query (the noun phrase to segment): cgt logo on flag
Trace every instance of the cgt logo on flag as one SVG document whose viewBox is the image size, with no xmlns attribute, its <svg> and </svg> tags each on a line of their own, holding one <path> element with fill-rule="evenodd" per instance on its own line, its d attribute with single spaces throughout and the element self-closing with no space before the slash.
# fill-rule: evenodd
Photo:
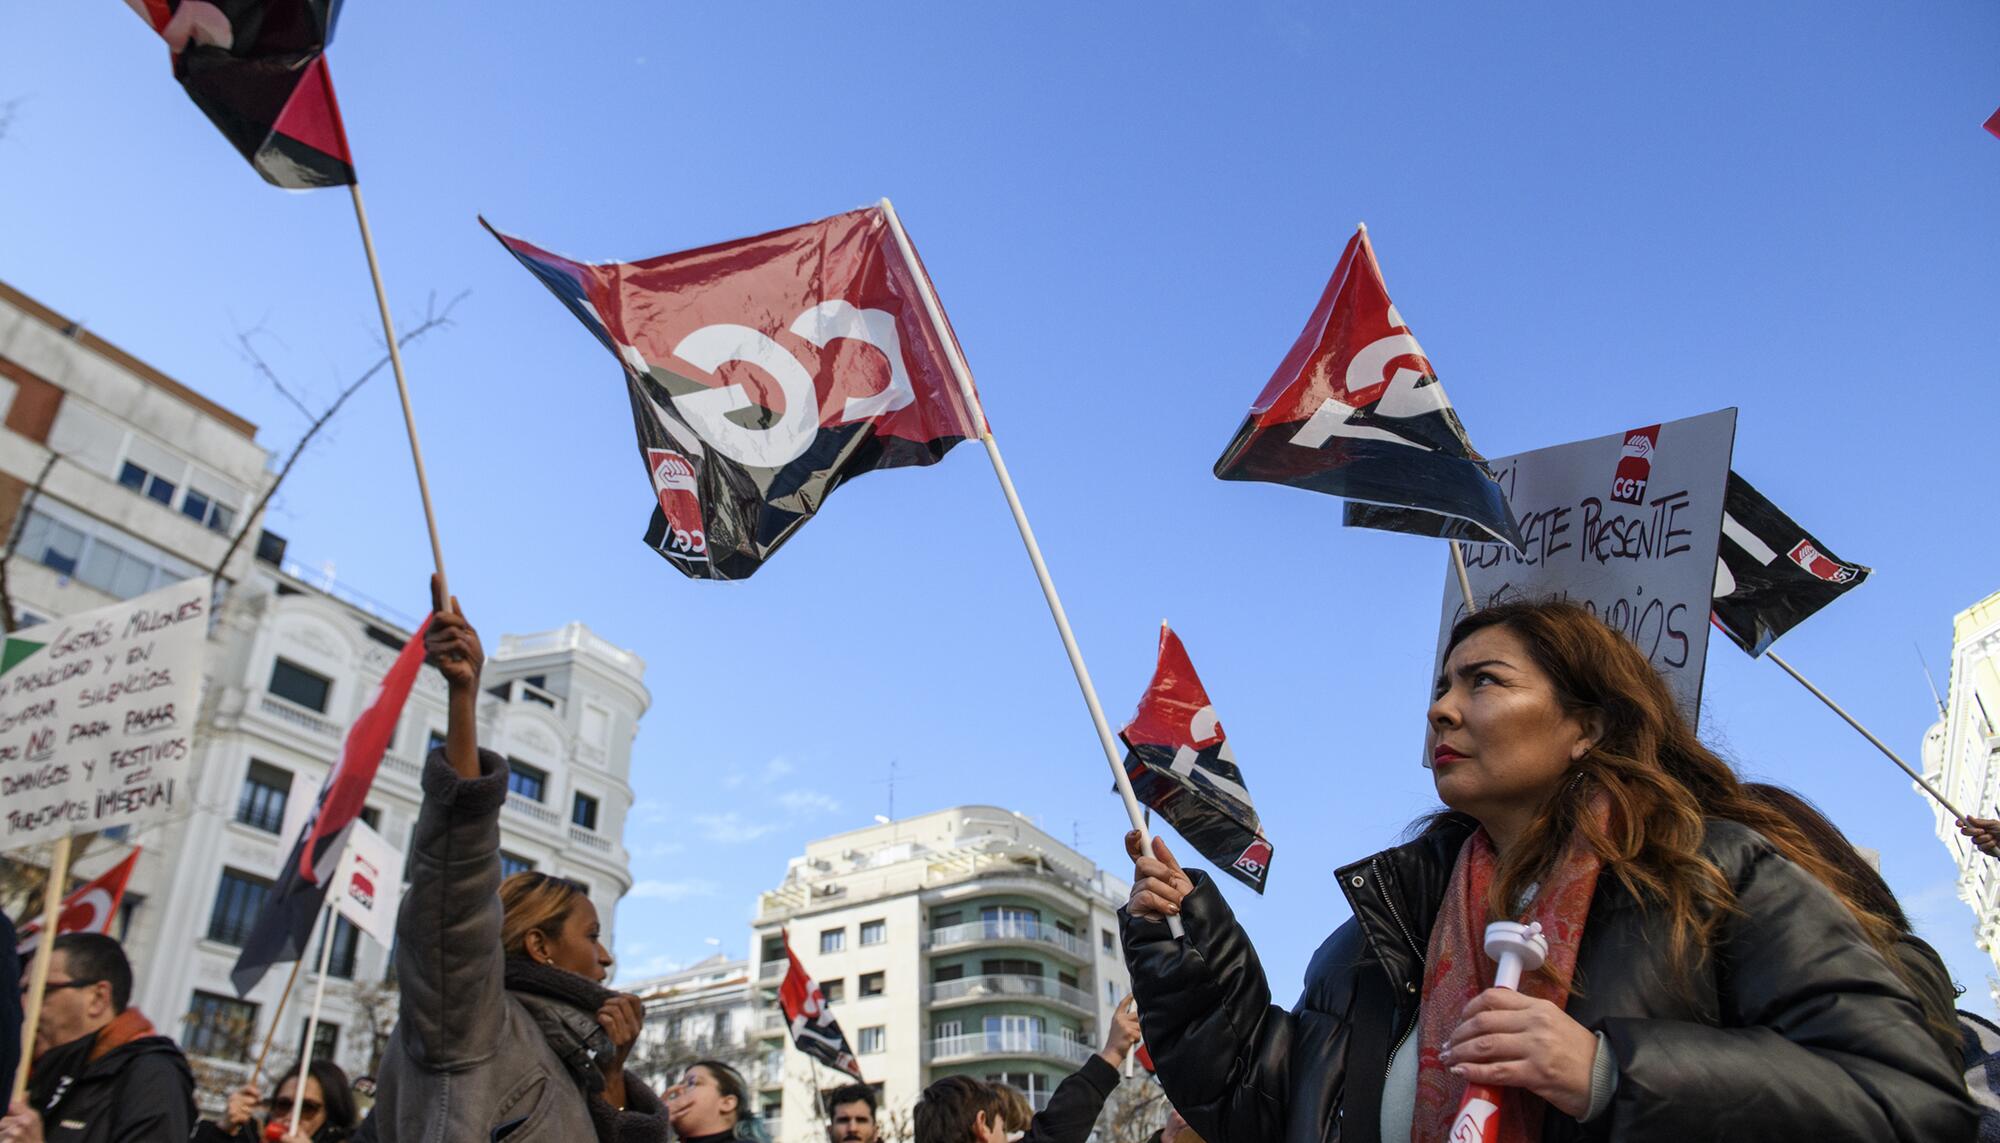
<svg viewBox="0 0 2000 1143">
<path fill-rule="evenodd" d="M 1260 838 L 1251 844 L 1230 868 L 1243 874 L 1254 883 L 1261 884 L 1268 870 L 1272 855 L 1272 848 L 1268 842 Z"/>
<path fill-rule="evenodd" d="M 647 455 L 662 514 L 666 522 L 668 542 L 676 555 L 683 559 L 705 562 L 708 557 L 695 468 L 685 455 L 669 449 L 648 449 Z"/>
<path fill-rule="evenodd" d="M 1862 573 L 1862 569 L 1842 563 L 1825 555 L 1808 539 L 1803 539 L 1787 554 L 1794 563 L 1816 577 L 1829 583 L 1846 584 L 1853 582 Z"/>
<path fill-rule="evenodd" d="M 1645 491 L 1650 479 L 1651 459 L 1656 450 L 1660 425 L 1654 425 L 1628 431 L 1613 478 L 1610 496 L 1612 500 L 1635 505 L 1643 503 Z"/>
</svg>

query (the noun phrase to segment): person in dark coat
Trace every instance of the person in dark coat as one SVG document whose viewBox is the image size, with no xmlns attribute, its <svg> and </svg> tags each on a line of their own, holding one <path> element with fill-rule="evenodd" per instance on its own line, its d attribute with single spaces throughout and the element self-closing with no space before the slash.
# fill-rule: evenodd
<svg viewBox="0 0 2000 1143">
<path fill-rule="evenodd" d="M 147 1017 L 129 1004 L 132 981 L 131 967 L 116 939 L 97 933 L 62 933 L 45 947 L 51 957 L 26 1097 L 14 1102 L 0 1122 L 0 1142 L 16 1143 L 125 1143 L 130 1140 L 186 1140 L 195 1121 L 192 1073 L 177 1043 L 157 1033 Z"/>
<path fill-rule="evenodd" d="M 359 1119 L 352 1089 L 345 1072 L 330 1060 L 313 1059 L 303 1093 L 299 1091 L 297 1065 L 280 1077 L 271 1100 L 263 1100 L 256 1085 L 247 1083 L 232 1092 L 220 1123 L 206 1120 L 196 1126 L 191 1143 L 263 1143 L 272 1124 L 283 1130 L 291 1125 L 295 1099 L 299 1101 L 297 1137 L 316 1143 L 341 1143 L 352 1135 Z"/>
<path fill-rule="evenodd" d="M 1744 794 L 1732 770 L 1697 741 L 1663 682 L 1630 642 L 1575 604 L 1515 602 L 1479 611 L 1456 625 L 1428 719 L 1436 788 L 1445 805 L 1412 840 L 1337 871 L 1353 915 L 1314 954 L 1297 1008 L 1275 1008 L 1256 953 L 1211 879 L 1182 871 L 1163 841 L 1145 856 L 1131 835 L 1136 877 L 1120 926 L 1148 1043 L 1168 1098 L 1208 1143 L 1442 1141 L 1469 1083 L 1505 1088 L 1496 1116 L 1502 1142 L 1780 1140 L 1922 1143 L 1971 1139 L 1976 1119 L 1963 1082 L 1940 1056 L 1915 997 L 1888 960 L 1895 932 L 1833 888 L 1839 881 L 1792 822 Z M 1495 968 L 1479 944 L 1490 920 L 1540 923 L 1550 943 L 1548 963 L 1511 990 L 1490 988 Z M 1185 924 L 1185 940 L 1171 936 L 1168 916 Z"/>
<path fill-rule="evenodd" d="M 22 1037 L 23 1014 L 19 988 L 22 978 L 22 966 L 17 951 L 18 935 L 10 918 L 0 911 L 0 1074 L 10 1085 L 18 1067 Z"/>
<path fill-rule="evenodd" d="M 397 919 L 398 1019 L 380 1067 L 376 1102 L 357 1137 L 386 1140 L 508 1140 L 512 1143 L 665 1143 L 669 1131 L 663 1104 L 623 1066 L 644 1018 L 640 1001 L 601 986 L 612 958 L 599 941 L 597 912 L 578 884 L 538 874 L 501 879 L 498 818 L 509 788 L 506 759 L 476 744 L 479 681 L 484 656 L 477 633 L 453 604 L 445 607 L 433 578 L 434 613 L 425 634 L 426 658 L 447 681 L 447 741 L 428 757 L 421 779 L 424 796 L 408 860 L 410 880 Z"/>
</svg>

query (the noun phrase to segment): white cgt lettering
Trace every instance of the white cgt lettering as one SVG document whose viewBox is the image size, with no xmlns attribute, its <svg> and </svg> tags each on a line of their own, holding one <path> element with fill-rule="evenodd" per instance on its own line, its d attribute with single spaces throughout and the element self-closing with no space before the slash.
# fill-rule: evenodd
<svg viewBox="0 0 2000 1143">
<path fill-rule="evenodd" d="M 785 410 L 773 424 L 760 428 L 743 425 L 729 416 L 753 407 L 742 386 L 733 384 L 674 395 L 673 404 L 706 443 L 728 458 L 753 467 L 779 468 L 807 452 L 818 432 L 820 412 L 812 376 L 795 356 L 763 332 L 741 325 L 724 323 L 695 329 L 674 347 L 674 355 L 710 374 L 732 360 L 756 366 L 772 377 L 784 397 Z M 841 417 L 850 421 L 889 413 L 913 403 L 915 394 L 903 360 L 894 314 L 876 309 L 861 309 L 838 299 L 820 303 L 797 316 L 789 331 L 822 349 L 837 338 L 851 338 L 875 347 L 887 359 L 890 377 L 880 392 L 846 399 Z"/>
<path fill-rule="evenodd" d="M 1427 451 L 1435 450 L 1384 428 L 1350 423 L 1358 408 L 1329 396 L 1291 439 L 1291 443 L 1310 448 L 1321 448 L 1332 437 L 1381 440 Z M 1378 417 L 1407 418 L 1447 409 L 1451 406 L 1441 383 L 1421 384 L 1427 375 L 1406 367 L 1398 368 L 1373 410 Z M 1344 380 L 1345 392 L 1353 393 L 1378 385 L 1389 362 L 1405 356 L 1425 356 L 1416 338 L 1405 329 L 1368 344 L 1350 362 Z M 1388 318 L 1393 326 L 1403 326 L 1399 313 L 1391 305 Z"/>
</svg>

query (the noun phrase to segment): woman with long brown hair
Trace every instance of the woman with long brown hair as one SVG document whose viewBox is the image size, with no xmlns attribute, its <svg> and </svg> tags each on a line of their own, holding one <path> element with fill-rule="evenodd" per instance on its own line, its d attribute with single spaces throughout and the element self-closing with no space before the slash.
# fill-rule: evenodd
<svg viewBox="0 0 2000 1143">
<path fill-rule="evenodd" d="M 1151 1050 L 1169 1099 L 1210 1143 L 1442 1140 L 1469 1083 L 1513 1088 L 1499 1114 L 1502 1141 L 1772 1139 L 1902 1141 L 1970 1139 L 1975 1117 L 1962 1083 L 1941 1058 L 1909 989 L 1884 957 L 1893 926 L 1837 891 L 1841 879 L 1792 821 L 1745 793 L 1732 769 L 1697 740 L 1659 677 L 1630 643 L 1575 604 L 1518 602 L 1478 612 L 1456 625 L 1428 718 L 1435 787 L 1446 808 L 1425 820 L 1416 839 L 1339 870 L 1339 884 L 1355 914 L 1315 954 L 1298 1008 L 1276 1009 L 1254 951 L 1211 881 L 1182 871 L 1163 842 L 1135 858 L 1135 881 L 1124 919 L 1125 950 Z M 1538 921 L 1550 941 L 1549 961 L 1514 990 L 1496 989 L 1481 937 L 1490 920 Z M 1186 940 L 1171 936 L 1167 917 L 1182 918 Z"/>
</svg>

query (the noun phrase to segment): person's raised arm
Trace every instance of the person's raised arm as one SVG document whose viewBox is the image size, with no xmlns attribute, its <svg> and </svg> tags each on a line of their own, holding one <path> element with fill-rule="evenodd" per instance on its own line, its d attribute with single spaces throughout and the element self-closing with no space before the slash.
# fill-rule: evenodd
<svg viewBox="0 0 2000 1143">
<path fill-rule="evenodd" d="M 453 600 L 447 609 L 432 582 L 435 610 L 425 634 L 426 660 L 442 674 L 448 687 L 446 743 L 426 760 L 421 779 L 424 797 L 408 858 L 411 879 L 398 915 L 396 954 L 400 993 L 400 1032 L 405 1050 L 416 1065 L 435 1071 L 450 1071 L 476 1064 L 493 1054 L 501 1027 L 504 993 L 498 815 L 507 795 L 508 772 L 503 758 L 476 745 L 477 707 L 483 652 L 478 635 Z"/>
</svg>

